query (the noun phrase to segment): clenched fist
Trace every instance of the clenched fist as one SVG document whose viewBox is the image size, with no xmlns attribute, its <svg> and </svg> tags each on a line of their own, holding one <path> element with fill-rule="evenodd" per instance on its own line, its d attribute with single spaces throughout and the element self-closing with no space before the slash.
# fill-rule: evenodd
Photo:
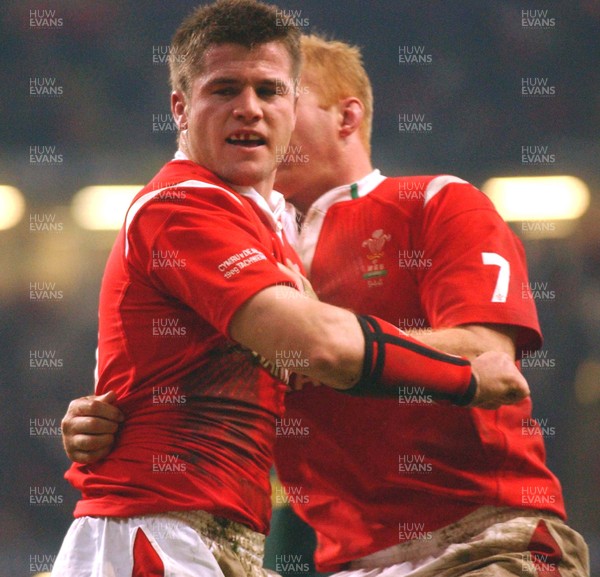
<svg viewBox="0 0 600 577">
<path fill-rule="evenodd" d="M 474 399 L 469 406 L 490 409 L 495 409 L 503 405 L 517 403 L 530 395 L 528 383 L 516 366 L 513 359 L 507 354 L 494 351 L 488 351 L 475 358 L 472 362 L 472 371 L 476 378 L 478 386 Z"/>
</svg>

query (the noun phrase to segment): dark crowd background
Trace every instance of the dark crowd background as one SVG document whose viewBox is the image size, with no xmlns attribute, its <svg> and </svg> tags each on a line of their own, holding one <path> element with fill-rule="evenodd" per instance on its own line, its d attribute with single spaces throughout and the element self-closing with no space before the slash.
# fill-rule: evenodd
<svg viewBox="0 0 600 577">
<path fill-rule="evenodd" d="M 115 233 L 85 231 L 77 227 L 68 210 L 74 192 L 89 184 L 145 183 L 175 150 L 175 132 L 154 127 L 170 113 L 167 65 L 154 62 L 153 55 L 168 45 L 178 23 L 198 3 L 186 0 L 4 1 L 0 13 L 0 183 L 18 187 L 27 198 L 26 216 L 18 226 L 0 232 L 0 577 L 20 577 L 48 570 L 67 529 L 77 495 L 61 476 L 68 465 L 57 430 L 69 399 L 92 392 L 96 330 L 97 293 L 104 263 Z M 316 31 L 361 46 L 375 92 L 374 163 L 387 175 L 452 173 L 479 185 L 492 176 L 574 174 L 590 187 L 591 205 L 565 238 L 532 238 L 514 224 L 526 247 L 531 279 L 546 289 L 537 302 L 545 339 L 546 365 L 524 369 L 533 390 L 534 416 L 545 425 L 549 465 L 562 481 L 571 525 L 584 535 L 590 546 L 595 574 L 600 575 L 600 345 L 600 180 L 599 171 L 600 85 L 599 44 L 600 2 L 593 0 L 567 2 L 526 0 L 405 1 L 399 0 L 281 1 L 277 5 L 300 20 L 306 31 Z M 299 551 L 307 558 L 312 536 L 297 527 L 287 511 L 277 509 L 268 560 L 274 566 L 278 550 Z M 525 98 L 520 92 L 523 77 L 545 78 L 556 90 L 551 98 Z M 432 130 L 415 134 L 399 133 L 398 116 L 404 113 L 424 115 Z M 528 145 L 543 145 L 555 157 L 552 163 L 523 165 L 520 150 Z M 399 48 L 421 46 L 432 62 L 420 65 L 400 64 Z M 31 96 L 31 81 L 47 77 L 63 90 L 54 97 Z M 541 10 L 554 24 L 544 27 L 523 27 L 523 12 Z M 57 162 L 40 165 L 31 162 L 30 150 L 37 146 L 51 146 Z M 61 230 L 31 232 L 31 217 L 50 214 Z M 54 286 L 56 298 L 40 301 L 31 298 L 31 282 Z M 31 26 L 30 17 L 44 12 L 63 22 L 44 28 Z M 54 354 L 54 367 L 36 367 L 30 360 L 39 353 Z M 294 527 L 291 539 L 284 529 Z"/>
</svg>

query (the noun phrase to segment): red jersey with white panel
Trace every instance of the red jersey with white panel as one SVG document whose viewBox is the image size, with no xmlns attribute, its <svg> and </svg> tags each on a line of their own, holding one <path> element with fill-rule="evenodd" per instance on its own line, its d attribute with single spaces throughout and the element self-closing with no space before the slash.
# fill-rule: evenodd
<svg viewBox="0 0 600 577">
<path fill-rule="evenodd" d="M 530 399 L 493 411 L 435 404 L 423 389 L 399 387 L 398 399 L 355 398 L 309 383 L 286 397 L 286 427 L 278 431 L 276 461 L 280 478 L 288 490 L 288 499 L 302 518 L 315 528 L 319 542 L 315 559 L 320 570 L 340 570 L 345 563 L 407 540 L 426 539 L 431 532 L 453 523 L 483 505 L 541 509 L 565 516 L 559 482 L 545 465 L 545 447 L 539 430 L 532 428 Z M 384 178 L 376 171 L 355 185 L 337 188 L 318 199 L 305 217 L 297 248 L 317 294 L 323 301 L 361 313 L 372 313 L 404 329 L 448 328 L 473 322 L 517 325 L 519 352 L 540 347 L 541 337 L 534 302 L 529 291 L 524 252 L 521 243 L 496 212 L 488 198 L 470 184 L 452 176 Z"/>
<path fill-rule="evenodd" d="M 113 389 L 119 395 L 117 404 L 126 417 L 113 450 L 106 459 L 88 466 L 74 464 L 65 476 L 83 494 L 75 509 L 75 516 L 135 516 L 168 511 L 198 509 L 244 524 L 257 531 L 267 533 L 270 516 L 269 470 L 272 464 L 276 420 L 282 415 L 285 386 L 262 366 L 260 359 L 228 338 L 228 325 L 237 309 L 258 291 L 275 284 L 290 284 L 288 277 L 280 272 L 275 262 L 299 261 L 282 234 L 280 218 L 285 204 L 281 196 L 279 206 L 271 206 L 253 190 L 234 191 L 214 175 L 188 160 L 175 160 L 167 164 L 133 202 L 109 258 L 102 283 L 99 314 L 99 346 L 97 395 Z"/>
</svg>

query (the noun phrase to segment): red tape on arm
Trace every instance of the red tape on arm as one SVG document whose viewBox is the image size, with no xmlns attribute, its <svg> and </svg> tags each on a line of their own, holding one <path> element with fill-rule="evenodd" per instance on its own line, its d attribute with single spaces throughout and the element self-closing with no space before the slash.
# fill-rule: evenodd
<svg viewBox="0 0 600 577">
<path fill-rule="evenodd" d="M 467 359 L 447 354 L 427 346 L 404 333 L 386 321 L 370 316 L 357 316 L 365 338 L 365 351 L 362 374 L 357 384 L 345 392 L 360 396 L 382 396 L 389 397 L 398 395 L 398 387 L 407 385 L 424 388 L 436 400 L 444 400 L 460 406 L 468 405 L 473 399 L 477 388 L 477 384 L 471 368 L 471 364 Z"/>
</svg>

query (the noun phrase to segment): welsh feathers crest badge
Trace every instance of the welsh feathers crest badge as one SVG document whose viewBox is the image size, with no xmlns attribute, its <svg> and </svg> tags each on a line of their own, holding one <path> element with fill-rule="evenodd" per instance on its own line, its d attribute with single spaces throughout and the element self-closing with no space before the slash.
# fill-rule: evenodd
<svg viewBox="0 0 600 577">
<path fill-rule="evenodd" d="M 362 247 L 367 248 L 368 252 L 366 258 L 370 261 L 367 265 L 367 272 L 363 273 L 363 278 L 367 279 L 369 287 L 374 286 L 378 286 L 383 284 L 383 279 L 378 277 L 382 277 L 388 274 L 383 263 L 378 261 L 383 260 L 384 254 L 384 248 L 386 243 L 391 240 L 391 235 L 384 233 L 383 229 L 377 229 L 370 235 L 372 237 L 362 242 Z"/>
</svg>

